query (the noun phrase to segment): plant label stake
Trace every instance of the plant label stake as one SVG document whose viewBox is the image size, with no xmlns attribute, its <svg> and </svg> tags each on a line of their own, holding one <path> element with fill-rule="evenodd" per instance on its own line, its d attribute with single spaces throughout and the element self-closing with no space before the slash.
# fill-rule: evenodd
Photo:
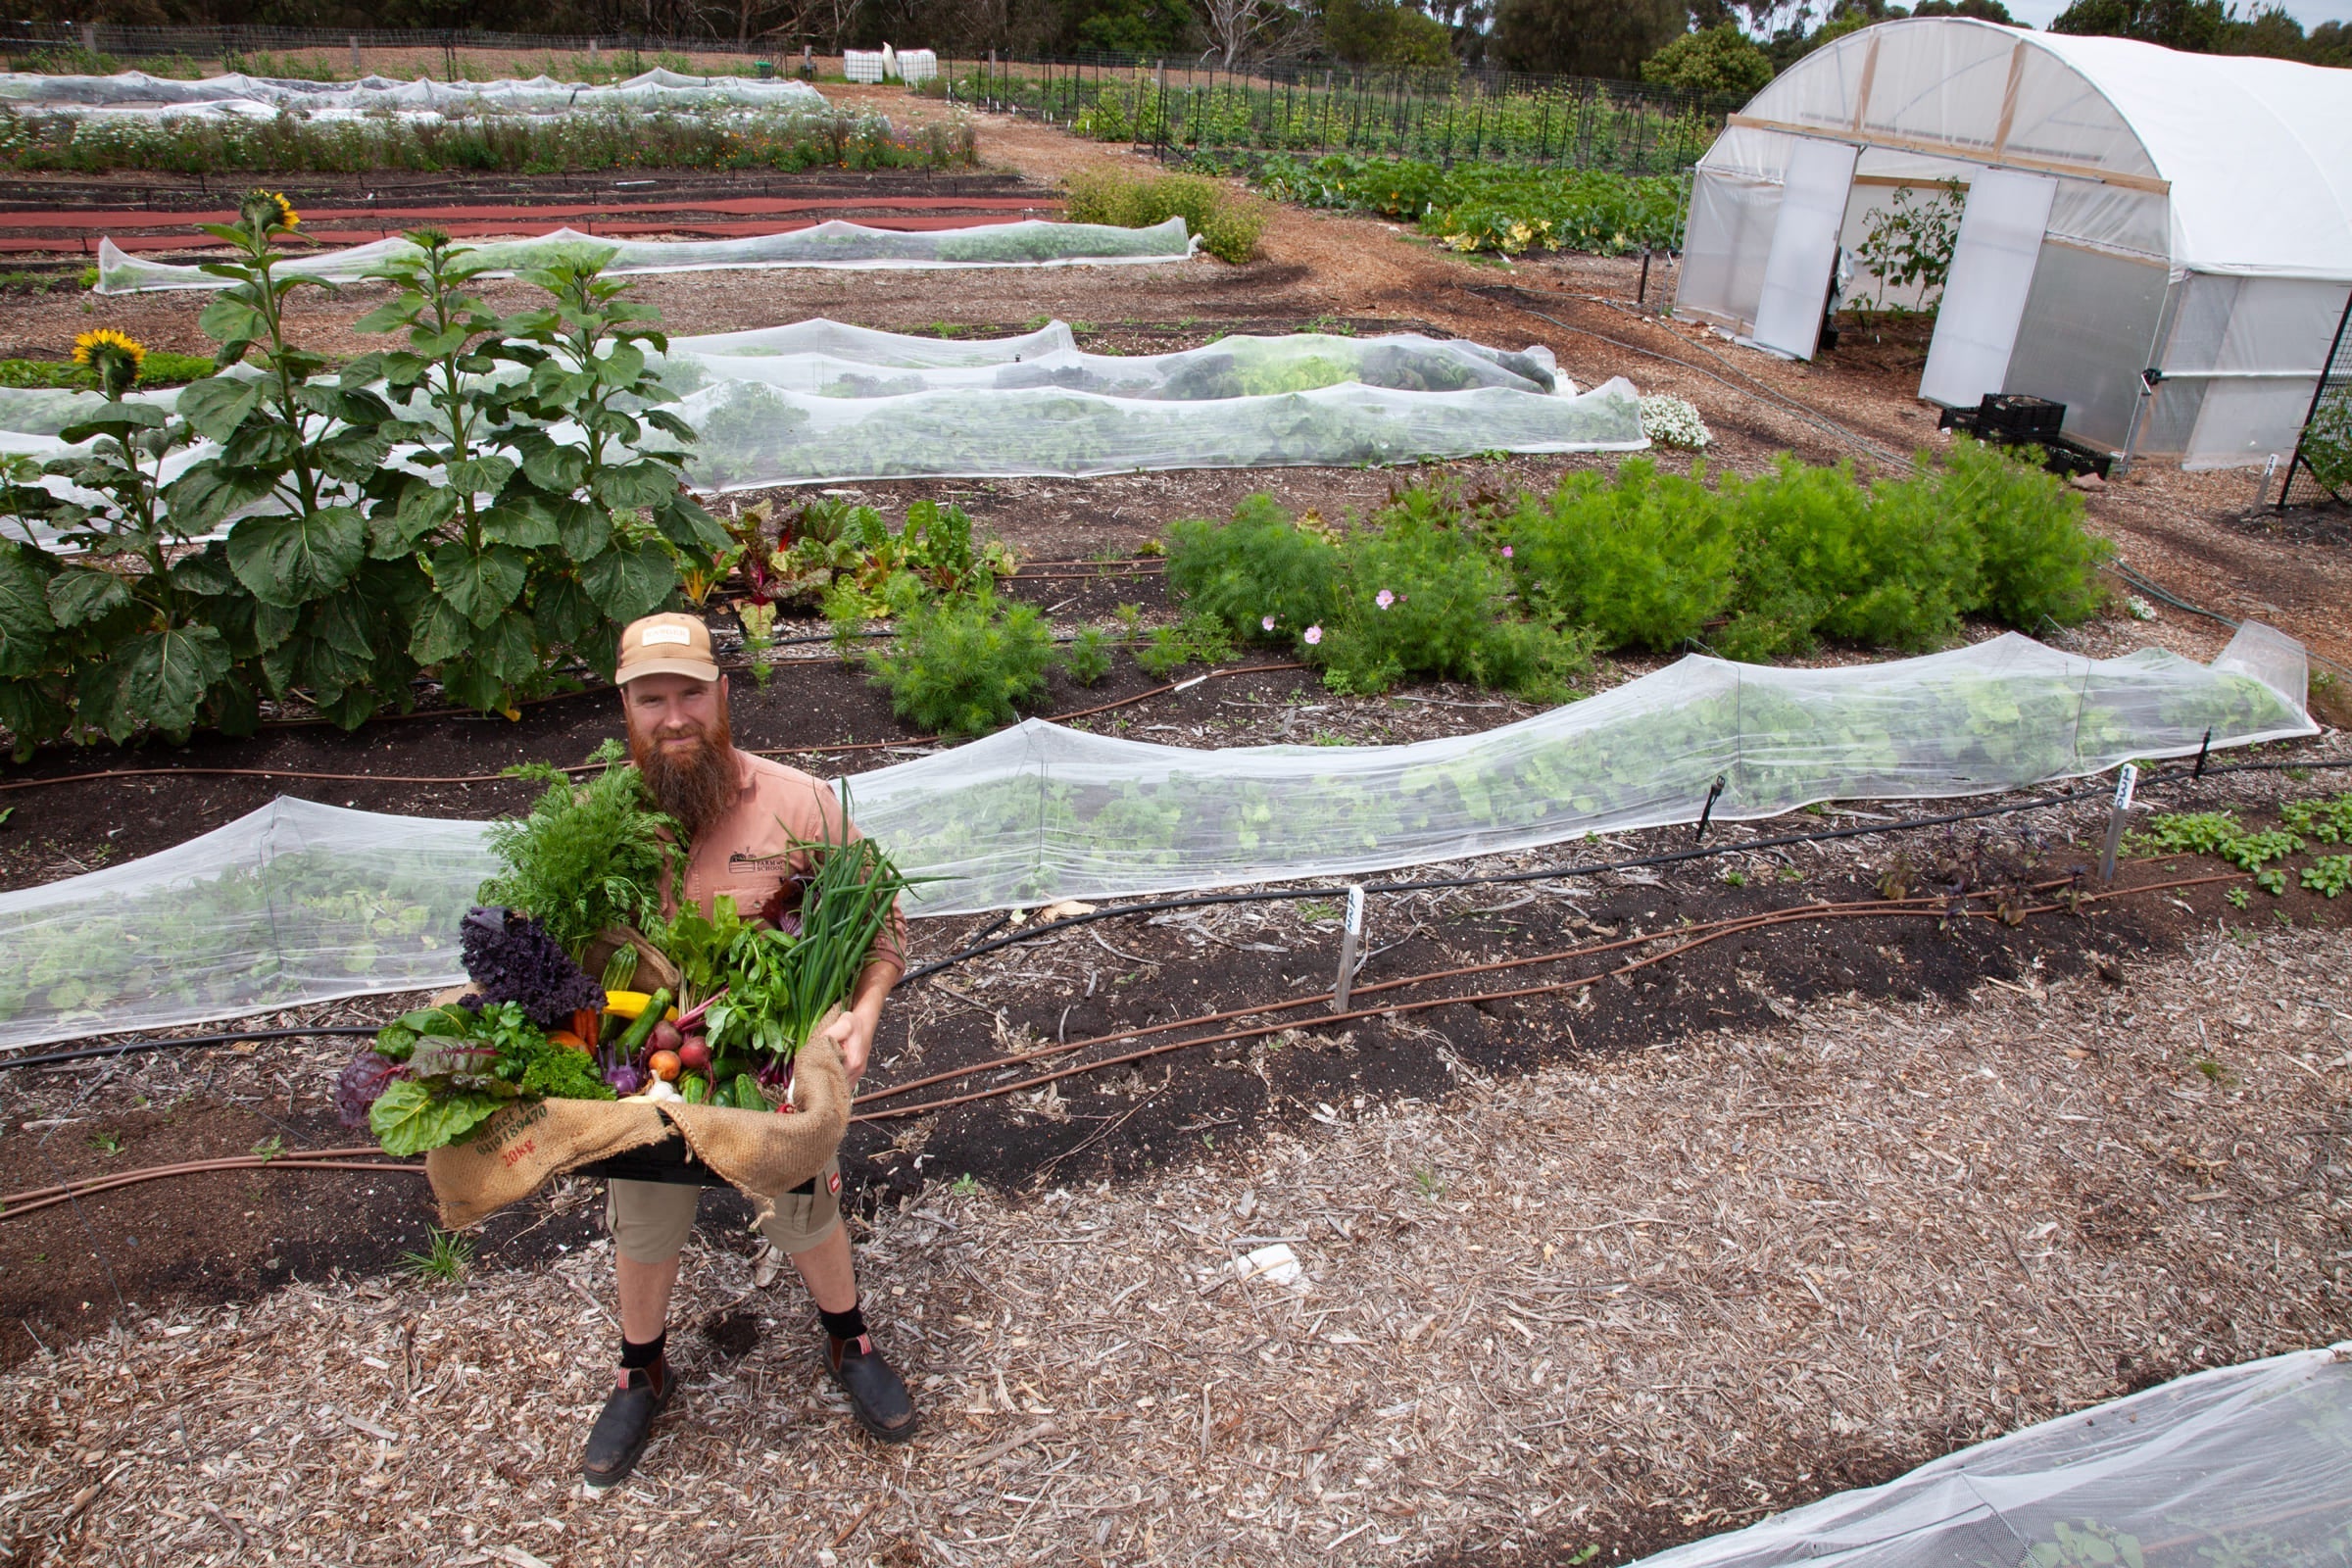
<svg viewBox="0 0 2352 1568">
<path fill-rule="evenodd" d="M 1333 1011 L 1338 1014 L 1347 1011 L 1362 930 L 1364 913 L 1364 895 L 1362 885 L 1349 885 L 1339 967 L 1335 987 Z"/>
<path fill-rule="evenodd" d="M 2127 763 L 2121 769 L 2111 808 L 2111 814 L 2100 862 L 2100 877 L 2103 884 L 2112 882 L 2126 815 L 2131 807 L 2137 776 L 2136 764 Z"/>
</svg>

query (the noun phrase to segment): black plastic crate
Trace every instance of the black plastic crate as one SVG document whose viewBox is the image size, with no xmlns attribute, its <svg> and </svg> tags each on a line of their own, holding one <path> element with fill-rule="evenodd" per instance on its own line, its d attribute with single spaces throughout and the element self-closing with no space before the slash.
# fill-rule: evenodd
<svg viewBox="0 0 2352 1568">
<path fill-rule="evenodd" d="M 2047 445 L 2060 441 L 2066 404 L 2023 394 L 1987 394 L 1983 398 L 1975 421 L 1977 429 L 1985 437 L 2007 443 L 2036 442 Z"/>
</svg>

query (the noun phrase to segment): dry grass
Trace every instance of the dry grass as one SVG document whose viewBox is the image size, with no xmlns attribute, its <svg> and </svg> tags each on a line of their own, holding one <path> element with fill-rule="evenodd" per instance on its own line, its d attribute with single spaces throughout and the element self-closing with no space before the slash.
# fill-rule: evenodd
<svg viewBox="0 0 2352 1568">
<path fill-rule="evenodd" d="M 238 1561 L 690 1563 L 771 1554 L 790 1562 L 1410 1561 L 1456 1549 L 1630 1544 L 1712 1530 L 2162 1376 L 2328 1340 L 2344 1323 L 2352 1187 L 2341 1161 L 2352 1062 L 2343 935 L 2284 931 L 2248 942 L 2221 937 L 2109 986 L 1987 987 L 1968 1008 L 1819 1006 L 1771 1034 L 1718 1036 L 1504 1084 L 1464 1077 L 1452 1103 L 1330 1107 L 1311 1140 L 1284 1136 L 1131 1186 L 1015 1200 L 940 1188 L 882 1221 L 863 1247 L 866 1297 L 928 1412 L 928 1433 L 906 1451 L 858 1438 L 819 1376 L 793 1288 L 755 1296 L 738 1247 L 696 1247 L 676 1323 L 689 1405 L 627 1488 L 589 1501 L 572 1479 L 576 1446 L 610 1375 L 603 1247 L 540 1273 L 482 1274 L 461 1291 L 392 1280 L 285 1290 L 252 1306 L 146 1322 L 24 1364 L 0 1393 L 0 1491 L 25 1561 L 167 1564 Z M 1285 1237 L 1309 1268 L 1304 1296 L 1224 1276 L 1235 1250 Z M 771 1327 L 739 1360 L 686 1326 L 734 1311 Z"/>
</svg>

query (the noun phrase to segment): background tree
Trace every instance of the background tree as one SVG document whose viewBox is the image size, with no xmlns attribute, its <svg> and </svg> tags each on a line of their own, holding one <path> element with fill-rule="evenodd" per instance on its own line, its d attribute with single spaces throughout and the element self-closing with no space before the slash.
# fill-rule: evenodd
<svg viewBox="0 0 2352 1568">
<path fill-rule="evenodd" d="M 1455 64 L 1450 30 L 1414 5 L 1396 0 L 1326 0 L 1322 17 L 1324 45 L 1334 57 L 1350 64 L 1397 68 L 1440 69 Z"/>
<path fill-rule="evenodd" d="M 2230 19 L 2221 0 L 2077 0 L 2050 24 L 2052 32 L 2128 37 L 2183 51 L 2212 52 Z"/>
<path fill-rule="evenodd" d="M 1775 73 L 1769 57 L 1733 23 L 1727 22 L 1675 39 L 1642 63 L 1641 73 L 1642 80 L 1709 96 L 1750 97 L 1771 80 Z"/>
<path fill-rule="evenodd" d="M 1494 24 L 1494 59 L 1506 70 L 1636 80 L 1641 63 L 1685 30 L 1688 18 L 1684 0 L 1499 0 Z"/>
</svg>

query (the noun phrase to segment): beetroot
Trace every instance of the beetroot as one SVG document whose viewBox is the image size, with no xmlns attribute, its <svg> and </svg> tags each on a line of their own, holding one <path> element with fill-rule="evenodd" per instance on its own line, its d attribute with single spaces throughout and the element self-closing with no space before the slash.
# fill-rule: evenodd
<svg viewBox="0 0 2352 1568">
<path fill-rule="evenodd" d="M 648 1052 L 659 1052 L 663 1051 L 676 1052 L 683 1043 L 684 1036 L 676 1024 L 665 1019 L 656 1025 L 648 1040 Z"/>
<path fill-rule="evenodd" d="M 686 1036 L 676 1052 L 686 1071 L 706 1071 L 710 1064 L 711 1054 L 707 1039 L 699 1035 Z"/>
</svg>

